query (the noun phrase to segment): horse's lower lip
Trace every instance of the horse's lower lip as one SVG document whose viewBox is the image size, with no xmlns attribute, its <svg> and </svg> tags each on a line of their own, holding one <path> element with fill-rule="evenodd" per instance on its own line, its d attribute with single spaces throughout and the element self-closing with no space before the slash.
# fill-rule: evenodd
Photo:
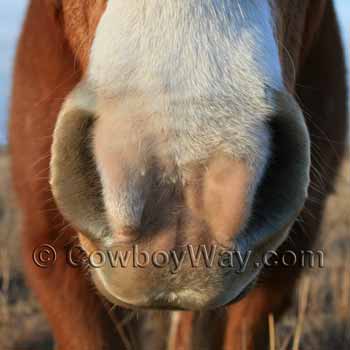
<svg viewBox="0 0 350 350">
<path fill-rule="evenodd" d="M 152 309 L 164 310 L 175 311 L 182 311 L 191 310 L 187 308 L 187 307 L 175 304 L 174 304 L 158 301 L 158 302 L 154 304 L 150 307 L 141 307 L 141 309 L 143 308 L 147 309 L 151 308 Z M 249 283 L 242 291 L 239 295 L 226 304 L 221 307 L 223 307 L 231 305 L 237 303 L 247 296 L 254 288 L 256 285 L 257 279 L 255 279 Z"/>
<path fill-rule="evenodd" d="M 119 305 L 129 308 L 143 309 L 147 310 L 152 309 L 157 310 L 180 311 L 190 311 L 199 310 L 202 308 L 193 308 L 194 304 L 190 303 L 185 304 L 173 302 L 175 303 L 168 302 L 164 300 L 159 300 L 152 302 L 148 305 L 134 305 L 128 304 L 119 300 Z M 242 292 L 233 299 L 227 303 L 223 305 L 219 306 L 209 306 L 203 309 L 213 309 L 217 308 L 224 307 L 237 303 L 247 296 L 254 288 L 256 286 L 257 278 L 256 278 L 250 282 L 242 291 Z"/>
<path fill-rule="evenodd" d="M 195 308 L 188 306 L 191 304 L 185 305 L 181 305 L 181 303 L 177 303 L 173 302 L 174 303 L 159 300 L 152 302 L 148 304 L 139 305 L 129 304 L 117 299 L 116 305 L 117 304 L 122 307 L 129 308 L 127 309 L 144 310 L 154 310 L 175 311 L 189 311 L 200 310 L 200 308 L 194 309 Z"/>
</svg>

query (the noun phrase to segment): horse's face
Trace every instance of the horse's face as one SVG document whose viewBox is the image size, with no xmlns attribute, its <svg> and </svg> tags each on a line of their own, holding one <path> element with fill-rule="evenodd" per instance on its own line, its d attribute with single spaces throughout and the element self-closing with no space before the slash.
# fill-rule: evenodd
<svg viewBox="0 0 350 350">
<path fill-rule="evenodd" d="M 81 242 L 86 250 L 103 249 L 108 257 L 114 256 L 117 251 L 125 257 L 132 251 L 124 267 L 113 267 L 110 262 L 98 269 L 92 269 L 94 281 L 101 292 L 113 302 L 136 307 L 197 309 L 224 305 L 235 299 L 251 286 L 261 270 L 261 259 L 266 251 L 280 245 L 304 204 L 308 184 L 309 162 L 309 141 L 301 111 L 289 93 L 293 88 L 295 75 L 290 73 L 297 65 L 305 41 L 307 1 L 251 0 L 112 0 L 80 1 L 64 0 L 58 3 L 66 36 L 84 72 L 84 79 L 67 99 L 58 118 L 53 142 L 51 168 L 51 186 L 58 205 L 64 215 L 81 233 Z M 240 264 L 237 253 L 223 254 L 238 250 L 243 258 L 248 257 L 245 268 L 237 274 Z M 146 254 L 150 262 L 141 268 L 135 259 L 144 262 Z M 202 256 L 198 262 L 194 257 L 198 254 Z M 209 264 L 204 257 L 206 252 L 209 256 Z M 290 63 L 290 58 L 295 60 L 294 68 Z"/>
</svg>

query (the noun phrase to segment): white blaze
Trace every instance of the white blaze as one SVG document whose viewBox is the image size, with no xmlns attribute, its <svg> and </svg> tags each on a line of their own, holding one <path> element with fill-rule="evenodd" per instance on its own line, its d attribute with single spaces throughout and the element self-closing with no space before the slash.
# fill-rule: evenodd
<svg viewBox="0 0 350 350">
<path fill-rule="evenodd" d="M 120 152 L 121 148 L 130 149 L 139 143 L 138 149 L 148 151 L 140 159 L 151 154 L 174 161 L 178 166 L 200 159 L 207 159 L 211 152 L 222 151 L 246 160 L 251 167 L 256 180 L 252 187 L 257 186 L 269 157 L 270 137 L 265 122 L 273 110 L 269 98 L 269 89 L 283 90 L 283 84 L 278 49 L 274 35 L 274 26 L 269 0 L 110 0 L 98 26 L 92 48 L 87 78 L 89 84 L 97 96 L 97 113 L 100 118 L 95 128 L 95 148 L 99 140 L 109 140 L 105 145 L 111 154 Z M 161 148 L 151 144 L 142 144 L 142 140 L 162 140 Z M 97 158 L 98 169 L 103 173 L 103 163 Z M 120 135 L 121 125 L 123 130 L 131 130 L 125 135 Z M 112 190 L 104 182 L 106 194 Z"/>
<path fill-rule="evenodd" d="M 245 80 L 258 79 L 275 88 L 280 88 L 282 83 L 281 72 L 277 46 L 274 34 L 274 26 L 269 0 L 127 0 L 114 0 L 108 2 L 106 10 L 101 19 L 92 48 L 89 78 L 111 94 L 122 93 L 127 89 L 143 89 L 154 88 L 175 90 L 182 87 L 195 88 L 198 92 L 211 94 L 216 84 L 222 79 L 242 86 L 244 81 L 236 80 L 246 74 Z"/>
</svg>

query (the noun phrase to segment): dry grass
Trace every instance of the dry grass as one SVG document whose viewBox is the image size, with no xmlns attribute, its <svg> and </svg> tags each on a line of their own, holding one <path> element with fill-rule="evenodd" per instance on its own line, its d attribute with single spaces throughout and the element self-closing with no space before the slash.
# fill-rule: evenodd
<svg viewBox="0 0 350 350">
<path fill-rule="evenodd" d="M 321 269 L 313 269 L 306 271 L 295 296 L 294 306 L 277 326 L 276 337 L 277 349 L 308 350 L 350 350 L 350 204 L 350 161 L 349 156 L 340 174 L 335 194 L 328 199 L 326 216 L 322 228 L 322 235 L 318 245 L 325 253 L 325 267 Z"/>
<path fill-rule="evenodd" d="M 325 267 L 321 269 L 315 269 L 305 272 L 299 288 L 296 292 L 294 305 L 285 317 L 276 325 L 274 315 L 269 315 L 270 350 L 346 350 L 350 348 L 350 208 L 349 204 L 350 192 L 350 160 L 346 161 L 339 179 L 336 193 L 329 199 L 326 218 L 323 227 L 323 233 L 319 245 L 325 252 Z M 18 231 L 19 219 L 10 190 L 10 176 L 8 170 L 9 161 L 6 152 L 0 151 L 0 350 L 51 349 L 52 344 L 48 327 L 34 298 L 25 286 L 20 260 Z"/>
</svg>

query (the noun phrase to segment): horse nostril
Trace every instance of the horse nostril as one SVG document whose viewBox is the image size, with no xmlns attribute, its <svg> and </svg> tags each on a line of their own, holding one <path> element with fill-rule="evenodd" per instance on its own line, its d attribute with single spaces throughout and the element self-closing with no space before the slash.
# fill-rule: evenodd
<svg viewBox="0 0 350 350">
<path fill-rule="evenodd" d="M 291 226 L 303 208 L 307 194 L 309 182 L 310 158 L 310 140 L 302 112 L 296 101 L 291 95 L 281 92 L 276 92 L 274 98 L 276 109 L 275 115 L 271 117 L 270 126 L 272 137 L 272 156 L 256 195 L 252 216 L 244 234 L 249 234 L 256 239 L 254 245 L 263 247 L 280 245 L 286 237 Z"/>
</svg>

